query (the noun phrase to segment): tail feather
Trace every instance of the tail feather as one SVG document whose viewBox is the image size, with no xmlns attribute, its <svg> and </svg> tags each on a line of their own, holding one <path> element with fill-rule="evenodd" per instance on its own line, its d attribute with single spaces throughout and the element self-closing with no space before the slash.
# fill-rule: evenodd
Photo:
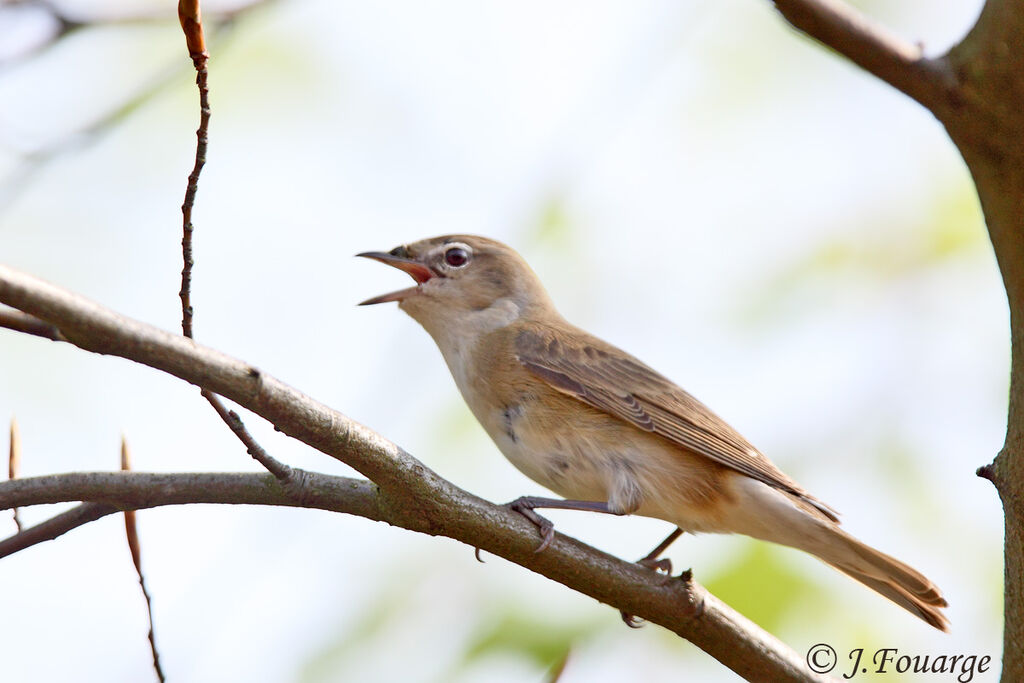
<svg viewBox="0 0 1024 683">
<path fill-rule="evenodd" d="M 939 609 L 946 606 L 945 600 L 940 598 L 938 602 L 934 603 L 927 602 L 916 596 L 910 594 L 900 586 L 859 572 L 855 569 L 837 564 L 830 565 L 877 592 L 921 619 L 932 626 L 944 632 L 949 632 L 949 621 Z"/>
<path fill-rule="evenodd" d="M 894 580 L 908 593 L 928 604 L 944 608 L 948 605 L 937 587 L 928 579 L 919 572 L 902 562 L 867 545 L 839 529 L 835 532 L 843 539 L 855 554 L 871 566 L 875 567 L 886 576 Z M 846 573 L 851 574 L 847 569 L 842 569 Z"/>
<path fill-rule="evenodd" d="M 829 551 L 814 553 L 823 561 L 867 586 L 941 631 L 948 632 L 950 623 L 940 609 L 949 606 L 937 586 L 919 572 L 902 562 L 857 540 L 834 525 L 829 525 L 833 542 L 828 544 Z"/>
<path fill-rule="evenodd" d="M 935 584 L 910 566 L 861 542 L 841 529 L 829 516 L 803 499 L 772 488 L 759 482 L 744 478 L 735 480 L 742 503 L 734 508 L 737 513 L 727 520 L 729 530 L 803 550 L 865 585 L 939 630 L 948 631 L 950 623 L 940 610 L 948 604 Z"/>
</svg>

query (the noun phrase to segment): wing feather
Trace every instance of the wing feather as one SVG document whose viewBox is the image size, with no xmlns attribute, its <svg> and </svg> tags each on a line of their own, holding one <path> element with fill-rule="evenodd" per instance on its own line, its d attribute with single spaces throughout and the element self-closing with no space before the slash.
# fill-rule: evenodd
<svg viewBox="0 0 1024 683">
<path fill-rule="evenodd" d="M 517 334 L 515 347 L 519 362 L 529 371 L 555 389 L 646 431 L 654 433 L 680 446 L 757 480 L 803 499 L 834 521 L 838 521 L 835 511 L 806 492 L 730 426 L 694 397 L 654 370 L 622 351 L 576 329 L 572 334 L 559 334 L 560 330 L 535 323 Z"/>
</svg>

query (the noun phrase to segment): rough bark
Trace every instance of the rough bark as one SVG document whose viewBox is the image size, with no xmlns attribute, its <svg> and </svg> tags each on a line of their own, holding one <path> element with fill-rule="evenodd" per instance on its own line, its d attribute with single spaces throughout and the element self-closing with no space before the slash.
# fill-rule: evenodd
<svg viewBox="0 0 1024 683">
<path fill-rule="evenodd" d="M 983 468 L 981 473 L 994 481 L 1004 507 L 1004 608 L 1003 681 L 1024 681 L 1024 588 L 1020 579 L 1024 574 L 1024 308 L 1024 126 L 1024 3 L 1008 0 L 989 0 L 972 31 L 947 56 L 958 81 L 957 97 L 948 109 L 936 113 L 961 152 L 974 179 L 1007 294 L 1010 311 L 1011 337 L 1011 376 L 1006 440 L 992 466 Z"/>
</svg>

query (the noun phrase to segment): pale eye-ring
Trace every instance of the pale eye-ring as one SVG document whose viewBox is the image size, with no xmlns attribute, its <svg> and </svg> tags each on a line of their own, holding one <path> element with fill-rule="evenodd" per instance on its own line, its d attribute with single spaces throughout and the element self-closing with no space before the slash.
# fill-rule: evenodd
<svg viewBox="0 0 1024 683">
<path fill-rule="evenodd" d="M 444 257 L 445 261 L 449 266 L 458 268 L 464 266 L 468 263 L 470 256 L 466 249 L 459 247 L 452 247 L 445 251 Z"/>
</svg>

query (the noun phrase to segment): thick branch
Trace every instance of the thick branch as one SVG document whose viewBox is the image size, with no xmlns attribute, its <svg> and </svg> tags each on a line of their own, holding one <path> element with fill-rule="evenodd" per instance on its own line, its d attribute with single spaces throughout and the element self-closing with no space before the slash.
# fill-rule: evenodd
<svg viewBox="0 0 1024 683">
<path fill-rule="evenodd" d="M 1024 681 L 1024 495 L 1024 144 L 1024 50 L 1024 4 L 1016 0 L 988 0 L 971 32 L 949 52 L 949 60 L 958 76 L 958 107 L 940 117 L 963 156 L 974 179 L 1009 302 L 1011 333 L 1011 374 L 1007 432 L 1003 448 L 987 472 L 999 492 L 1005 514 L 1005 528 L 1003 681 Z"/>
<path fill-rule="evenodd" d="M 953 82 L 951 74 L 944 60 L 924 58 L 921 46 L 903 40 L 840 0 L 774 0 L 775 6 L 791 25 L 933 110 L 944 105 Z"/>
<path fill-rule="evenodd" d="M 972 31 L 942 59 L 928 61 L 835 0 L 774 0 L 777 7 L 792 24 L 925 105 L 943 124 L 961 153 L 974 180 L 1009 302 L 1011 333 L 1011 372 L 1008 425 L 1004 446 L 994 463 L 978 471 L 997 486 L 1005 512 L 1005 618 L 1002 681 L 1024 681 L 1024 456 L 1024 144 L 1024 50 L 1024 4 L 1017 0 L 987 0 Z"/>
<path fill-rule="evenodd" d="M 127 358 L 164 371 L 226 397 L 270 421 L 283 432 L 354 467 L 377 484 L 379 518 L 421 533 L 447 536 L 509 560 L 628 613 L 663 626 L 692 642 L 748 680 L 794 681 L 818 680 L 799 655 L 722 603 L 695 582 L 670 581 L 638 565 L 622 561 L 560 534 L 545 552 L 535 553 L 538 541 L 535 528 L 521 516 L 461 490 L 376 433 L 247 364 L 189 340 L 124 317 L 76 295 L 0 265 L 0 301 L 56 325 L 67 340 L 83 349 Z M 101 487 L 87 491 L 80 486 L 73 498 L 111 504 L 111 490 Z M 314 483 L 303 487 L 314 498 L 330 495 Z M 25 505 L 26 498 L 11 497 L 5 504 Z M 155 486 L 147 495 L 172 495 Z M 266 477 L 264 487 L 280 487 L 272 477 Z"/>
</svg>

